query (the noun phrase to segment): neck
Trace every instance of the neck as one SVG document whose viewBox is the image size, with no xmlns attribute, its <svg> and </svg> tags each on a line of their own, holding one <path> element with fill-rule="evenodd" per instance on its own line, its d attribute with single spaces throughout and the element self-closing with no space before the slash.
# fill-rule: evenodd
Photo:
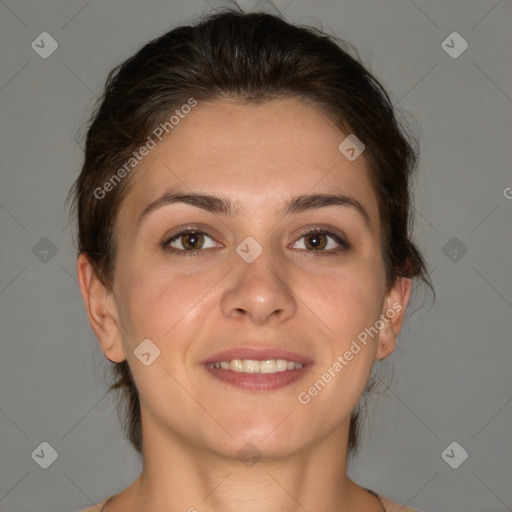
<svg viewBox="0 0 512 512">
<path fill-rule="evenodd" d="M 230 450 L 216 451 L 192 444 L 186 439 L 159 428 L 156 422 L 145 422 L 144 428 L 143 469 L 138 479 L 126 490 L 124 510 L 146 510 L 171 512 L 221 510 L 228 512 L 243 510 L 247 512 L 261 512 L 271 510 L 294 512 L 301 509 L 318 511 L 320 503 L 323 512 L 347 512 L 354 511 L 363 491 L 346 476 L 348 427 L 337 430 L 316 444 L 291 453 L 245 460 L 236 449 L 229 455 Z"/>
</svg>

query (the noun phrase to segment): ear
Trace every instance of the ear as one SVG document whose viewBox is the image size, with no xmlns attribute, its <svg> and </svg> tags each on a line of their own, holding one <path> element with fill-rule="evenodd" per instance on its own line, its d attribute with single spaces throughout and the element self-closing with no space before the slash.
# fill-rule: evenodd
<svg viewBox="0 0 512 512">
<path fill-rule="evenodd" d="M 81 253 L 78 257 L 77 262 L 77 274 L 81 293 L 87 312 L 91 326 L 99 342 L 105 356 L 112 362 L 122 362 L 126 357 L 121 340 L 120 325 L 118 321 L 118 313 L 114 300 L 113 293 L 108 291 L 96 275 L 92 266 L 85 253 Z"/>
<path fill-rule="evenodd" d="M 386 295 L 384 300 L 380 318 L 384 325 L 379 333 L 377 359 L 384 359 L 393 353 L 396 347 L 396 339 L 400 333 L 402 326 L 407 306 L 409 302 L 411 291 L 411 278 L 397 277 L 395 283 Z"/>
</svg>

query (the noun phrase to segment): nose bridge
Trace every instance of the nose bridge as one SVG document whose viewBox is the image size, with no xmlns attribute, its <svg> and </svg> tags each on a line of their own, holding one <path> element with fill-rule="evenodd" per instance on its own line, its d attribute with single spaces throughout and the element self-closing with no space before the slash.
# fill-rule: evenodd
<svg viewBox="0 0 512 512">
<path fill-rule="evenodd" d="M 222 297 L 222 307 L 224 315 L 235 318 L 246 317 L 255 323 L 261 325 L 275 317 L 283 320 L 293 315 L 296 309 L 296 302 L 290 288 L 284 266 L 284 260 L 280 259 L 278 251 L 273 251 L 270 246 L 263 247 L 252 237 L 248 237 L 239 244 L 233 257 L 233 272 L 231 272 L 231 280 Z"/>
</svg>

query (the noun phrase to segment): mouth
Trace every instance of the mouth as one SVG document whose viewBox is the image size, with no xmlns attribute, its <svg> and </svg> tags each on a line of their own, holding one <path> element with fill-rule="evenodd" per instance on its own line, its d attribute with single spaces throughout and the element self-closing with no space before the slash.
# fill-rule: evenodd
<svg viewBox="0 0 512 512">
<path fill-rule="evenodd" d="M 312 361 L 304 356 L 286 351 L 271 349 L 259 349 L 241 348 L 222 352 L 210 357 L 202 362 L 205 369 L 214 377 L 219 380 L 244 390 L 253 391 L 270 391 L 290 385 L 302 378 L 312 365 Z"/>
<path fill-rule="evenodd" d="M 258 373 L 271 374 L 291 370 L 297 370 L 303 368 L 304 364 L 294 362 L 283 359 L 268 359 L 260 361 L 261 360 L 245 359 L 231 359 L 233 360 L 208 363 L 210 368 L 219 368 L 225 370 L 231 370 L 240 373 Z"/>
</svg>

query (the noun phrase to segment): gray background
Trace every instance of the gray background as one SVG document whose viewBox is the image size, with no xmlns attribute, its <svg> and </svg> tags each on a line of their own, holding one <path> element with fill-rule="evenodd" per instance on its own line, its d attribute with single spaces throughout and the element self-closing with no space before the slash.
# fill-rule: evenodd
<svg viewBox="0 0 512 512">
<path fill-rule="evenodd" d="M 372 402 L 362 453 L 350 471 L 354 480 L 385 495 L 425 511 L 498 512 L 512 510 L 512 411 L 511 332 L 512 298 L 511 147 L 512 101 L 510 44 L 512 6 L 510 1 L 328 1 L 285 0 L 276 2 L 290 21 L 320 26 L 354 44 L 400 108 L 410 112 L 421 131 L 421 158 L 416 186 L 416 239 L 426 256 L 438 296 L 435 304 L 420 292 L 411 308 L 395 354 L 381 367 L 382 375 L 392 375 L 391 388 Z M 1 41 L 0 109 L 2 117 L 0 216 L 2 244 L 0 266 L 1 361 L 0 376 L 0 509 L 4 512 L 75 512 L 125 488 L 140 472 L 140 460 L 124 438 L 117 420 L 113 397 L 106 396 L 105 361 L 87 318 L 77 284 L 72 234 L 64 199 L 82 164 L 82 150 L 75 140 L 80 126 L 100 91 L 109 70 L 151 39 L 223 2 L 183 1 L 21 1 L 0 1 Z M 58 450 L 58 460 L 43 470 L 30 456 L 43 440 Z M 46 30 L 60 45 L 48 59 L 42 59 L 30 46 Z M 440 45 L 455 30 L 470 44 L 467 50 L 455 60 Z M 440 455 L 455 440 L 470 456 L 455 470 Z M 250 11 L 257 2 L 246 1 L 239 4 Z M 450 455 L 455 462 L 462 452 L 458 447 Z M 53 245 L 56 252 L 42 253 Z"/>
</svg>

